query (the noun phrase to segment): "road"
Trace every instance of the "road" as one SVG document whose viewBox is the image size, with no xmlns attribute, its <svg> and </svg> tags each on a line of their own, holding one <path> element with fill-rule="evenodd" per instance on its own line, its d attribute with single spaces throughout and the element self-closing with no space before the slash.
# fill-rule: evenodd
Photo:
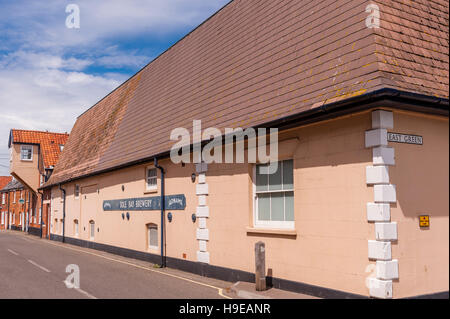
<svg viewBox="0 0 450 319">
<path fill-rule="evenodd" d="M 209 299 L 226 298 L 223 292 L 231 283 L 217 281 L 168 269 L 154 269 L 151 264 L 65 244 L 57 243 L 18 232 L 10 231 L 0 231 L 0 299 L 18 298 L 43 299 L 154 299 Z M 78 265 L 80 272 L 80 288 L 67 288 L 64 282 L 69 275 L 66 271 L 66 267 L 72 264 Z"/>
</svg>

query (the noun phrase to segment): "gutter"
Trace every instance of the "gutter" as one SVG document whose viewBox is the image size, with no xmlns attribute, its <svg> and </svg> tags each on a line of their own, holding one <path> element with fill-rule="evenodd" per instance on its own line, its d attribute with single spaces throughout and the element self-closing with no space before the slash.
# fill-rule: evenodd
<svg viewBox="0 0 450 319">
<path fill-rule="evenodd" d="M 164 175 L 165 173 L 164 168 L 158 165 L 158 161 L 156 157 L 154 159 L 154 166 L 161 171 L 161 195 L 160 199 L 161 213 L 161 225 L 160 229 L 161 237 L 161 268 L 164 268 L 166 265 L 164 253 L 164 238 L 165 206 L 165 186 L 164 182 L 165 180 Z"/>
<path fill-rule="evenodd" d="M 65 240 L 65 215 L 66 209 L 65 211 L 66 205 L 66 191 L 62 188 L 62 184 L 59 184 L 59 188 L 63 193 L 63 222 L 62 237 L 62 241 L 64 244 Z"/>
<path fill-rule="evenodd" d="M 385 88 L 367 93 L 339 101 L 328 103 L 325 100 L 322 105 L 305 111 L 253 127 L 253 128 L 276 127 L 281 131 L 295 127 L 334 118 L 353 113 L 380 107 L 387 107 L 443 116 L 449 117 L 449 99 L 408 92 L 390 88 Z M 44 189 L 66 183 L 106 173 L 125 168 L 150 162 L 156 158 L 166 158 L 170 156 L 170 151 L 166 151 L 144 158 L 115 166 L 95 172 L 68 179 L 41 187 L 40 189 Z"/>
</svg>

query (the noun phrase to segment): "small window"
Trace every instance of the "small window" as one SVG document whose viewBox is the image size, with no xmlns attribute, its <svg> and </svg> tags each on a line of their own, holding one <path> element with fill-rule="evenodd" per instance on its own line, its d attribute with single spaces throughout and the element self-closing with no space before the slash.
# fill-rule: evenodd
<svg viewBox="0 0 450 319">
<path fill-rule="evenodd" d="M 157 169 L 155 168 L 147 168 L 146 179 L 146 188 L 148 191 L 153 190 L 157 190 Z"/>
<path fill-rule="evenodd" d="M 77 219 L 75 219 L 74 222 L 74 236 L 78 237 L 79 235 L 79 224 Z"/>
<path fill-rule="evenodd" d="M 6 213 L 2 212 L 1 213 L 1 224 L 3 225 L 4 224 L 4 220 L 5 216 L 4 214 Z"/>
<path fill-rule="evenodd" d="M 33 147 L 29 145 L 25 145 L 21 146 L 21 160 L 24 161 L 32 161 L 33 159 Z"/>
<path fill-rule="evenodd" d="M 54 221 L 54 227 L 53 231 L 54 233 L 58 233 L 58 219 L 55 218 Z"/>
<path fill-rule="evenodd" d="M 148 234 L 148 247 L 151 249 L 158 249 L 158 226 L 154 224 L 149 224 L 148 226 L 147 224 Z"/>
<path fill-rule="evenodd" d="M 61 153 L 63 151 L 64 147 L 64 145 L 59 145 L 60 151 Z"/>
<path fill-rule="evenodd" d="M 278 162 L 278 167 L 276 172 L 272 174 L 261 174 L 261 168 L 269 165 L 256 165 L 255 188 L 255 226 L 260 227 L 285 228 L 294 228 L 294 197 L 293 174 L 293 160 Z"/>
<path fill-rule="evenodd" d="M 75 185 L 74 194 L 75 199 L 79 199 L 80 193 L 80 187 L 79 185 Z"/>
<path fill-rule="evenodd" d="M 6 195 L 4 192 L 2 195 L 2 205 L 5 205 L 6 203 Z"/>
<path fill-rule="evenodd" d="M 90 240 L 94 240 L 95 236 L 95 223 L 92 219 L 89 223 L 90 225 Z"/>
<path fill-rule="evenodd" d="M 16 203 L 16 191 L 14 191 L 13 194 L 13 203 Z"/>
</svg>

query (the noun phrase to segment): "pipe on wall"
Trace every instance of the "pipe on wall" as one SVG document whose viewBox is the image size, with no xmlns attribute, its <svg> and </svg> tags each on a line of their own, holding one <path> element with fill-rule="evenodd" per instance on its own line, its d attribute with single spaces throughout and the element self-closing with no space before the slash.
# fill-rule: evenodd
<svg viewBox="0 0 450 319">
<path fill-rule="evenodd" d="M 62 241 L 64 244 L 65 240 L 65 224 L 66 202 L 66 191 L 63 189 L 61 184 L 59 184 L 59 189 L 62 191 L 63 195 L 63 223 L 62 228 L 63 226 L 62 233 Z"/>
<path fill-rule="evenodd" d="M 158 162 L 156 156 L 154 159 L 154 166 L 161 171 L 161 197 L 160 201 L 161 205 L 161 225 L 160 229 L 161 233 L 161 268 L 164 268 L 166 265 L 164 253 L 164 235 L 165 213 L 165 187 L 164 183 L 165 179 L 164 177 L 165 173 L 164 168 L 158 165 Z"/>
</svg>

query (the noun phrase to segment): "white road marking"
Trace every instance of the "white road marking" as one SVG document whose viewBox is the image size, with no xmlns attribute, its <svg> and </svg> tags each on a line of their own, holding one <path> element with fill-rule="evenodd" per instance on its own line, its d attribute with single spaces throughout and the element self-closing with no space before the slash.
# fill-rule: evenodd
<svg viewBox="0 0 450 319">
<path fill-rule="evenodd" d="M 79 288 L 75 288 L 75 290 L 91 299 L 97 299 L 96 297 Z"/>
<path fill-rule="evenodd" d="M 80 288 L 73 287 L 75 288 L 69 287 L 70 286 L 67 281 L 63 281 L 63 282 L 69 290 L 70 289 L 74 289 L 80 293 L 86 296 L 91 299 L 97 299 L 96 297 L 83 290 Z"/>
<path fill-rule="evenodd" d="M 46 272 L 50 273 L 50 270 L 46 269 L 45 267 L 41 266 L 35 262 L 31 260 L 28 260 L 28 262 L 29 262 L 35 266 Z"/>
<path fill-rule="evenodd" d="M 10 249 L 7 249 L 9 252 L 17 256 L 18 255 L 20 255 L 18 253 Z"/>
</svg>

